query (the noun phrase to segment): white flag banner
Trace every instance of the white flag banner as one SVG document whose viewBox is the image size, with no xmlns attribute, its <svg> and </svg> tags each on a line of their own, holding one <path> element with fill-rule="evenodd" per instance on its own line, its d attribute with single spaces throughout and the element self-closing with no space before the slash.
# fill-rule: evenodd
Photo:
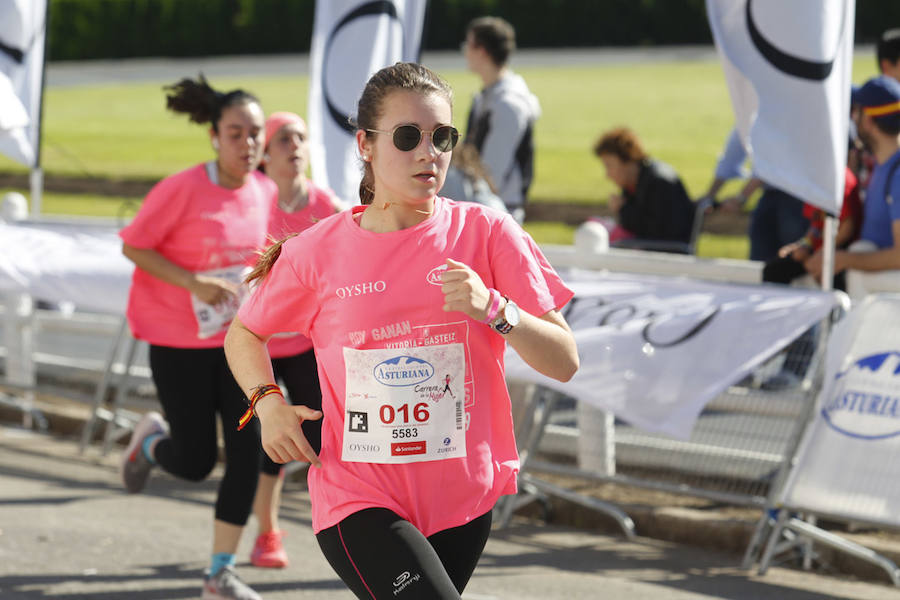
<svg viewBox="0 0 900 600">
<path fill-rule="evenodd" d="M 311 52 L 311 75 L 308 110 L 310 133 L 312 177 L 318 184 L 332 188 L 346 203 L 359 203 L 358 189 L 362 173 L 361 163 L 355 144 L 355 129 L 347 122 L 356 112 L 356 104 L 367 80 L 376 71 L 399 61 L 416 62 L 419 58 L 426 0 L 317 0 Z"/>
<path fill-rule="evenodd" d="M 849 110 L 855 6 L 855 0 L 706 0 L 707 13 L 726 77 L 735 114 L 736 126 L 752 156 L 755 174 L 768 184 L 786 191 L 835 215 L 839 214 L 844 192 L 844 176 L 848 143 Z"/>
<path fill-rule="evenodd" d="M 900 295 L 879 295 L 870 296 L 838 324 L 830 337 L 826 356 L 824 385 L 817 402 L 815 418 L 805 433 L 798 451 L 795 465 L 783 489 L 781 501 L 786 507 L 796 507 L 822 514 L 895 526 L 900 524 L 900 461 L 895 460 L 900 453 Z"/>
<path fill-rule="evenodd" d="M 40 136 L 40 118 L 46 18 L 46 2 L 42 0 L 5 0 L 0 3 L 0 153 L 28 167 L 35 167 Z"/>
<path fill-rule="evenodd" d="M 508 349 L 505 357 L 507 378 L 537 383 L 608 411 L 639 428 L 687 439 L 704 405 L 747 374 L 829 313 L 836 303 L 833 293 L 771 285 L 720 284 L 680 278 L 651 277 L 631 274 L 575 271 L 561 273 L 576 295 L 563 311 L 577 341 L 581 366 L 570 382 L 562 383 L 541 375 L 529 367 L 514 350 Z"/>
</svg>

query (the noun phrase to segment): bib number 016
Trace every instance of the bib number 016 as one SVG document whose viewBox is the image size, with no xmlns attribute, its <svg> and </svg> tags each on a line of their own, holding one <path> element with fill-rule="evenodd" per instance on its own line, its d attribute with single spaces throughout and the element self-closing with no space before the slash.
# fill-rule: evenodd
<svg viewBox="0 0 900 600">
<path fill-rule="evenodd" d="M 428 421 L 430 414 L 427 403 L 416 403 L 410 410 L 410 404 L 403 404 L 396 408 L 386 404 L 381 406 L 379 410 L 379 415 L 382 422 L 387 425 L 393 425 L 398 418 L 402 419 L 399 423 L 406 424 L 411 422 L 416 423 L 423 423 Z"/>
</svg>

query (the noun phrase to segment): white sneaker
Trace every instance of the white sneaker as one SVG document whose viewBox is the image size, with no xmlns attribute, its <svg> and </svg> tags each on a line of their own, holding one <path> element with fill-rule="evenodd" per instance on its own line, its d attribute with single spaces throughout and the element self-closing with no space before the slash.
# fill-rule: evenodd
<svg viewBox="0 0 900 600">
<path fill-rule="evenodd" d="M 262 597 L 240 579 L 232 566 L 226 566 L 219 571 L 215 576 L 205 576 L 202 596 L 202 600 L 262 600 Z"/>
<path fill-rule="evenodd" d="M 167 425 L 160 413 L 152 411 L 145 415 L 136 425 L 127 448 L 122 458 L 120 473 L 123 484 L 127 492 L 132 494 L 140 492 L 144 487 L 154 464 L 145 457 L 142 448 L 143 442 L 148 436 L 160 433 L 165 435 L 168 431 Z"/>
</svg>

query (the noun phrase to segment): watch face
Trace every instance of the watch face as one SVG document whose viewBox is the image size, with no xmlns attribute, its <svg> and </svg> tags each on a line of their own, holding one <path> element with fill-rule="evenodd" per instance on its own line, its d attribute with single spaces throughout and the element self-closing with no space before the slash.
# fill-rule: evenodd
<svg viewBox="0 0 900 600">
<path fill-rule="evenodd" d="M 504 317 L 508 324 L 514 327 L 518 325 L 520 320 L 520 315 L 518 307 L 515 303 L 509 300 L 506 305 L 504 311 Z"/>
</svg>

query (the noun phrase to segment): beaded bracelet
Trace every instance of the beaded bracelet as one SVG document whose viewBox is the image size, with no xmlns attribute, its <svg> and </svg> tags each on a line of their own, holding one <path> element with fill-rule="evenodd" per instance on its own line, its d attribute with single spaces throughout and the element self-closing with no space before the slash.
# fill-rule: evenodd
<svg viewBox="0 0 900 600">
<path fill-rule="evenodd" d="M 280 387 L 276 384 L 263 384 L 256 387 L 248 401 L 249 407 L 239 420 L 237 431 L 242 430 L 255 414 L 255 407 L 259 400 L 269 395 L 276 394 L 283 395 Z"/>
<path fill-rule="evenodd" d="M 490 324 L 496 317 L 499 310 L 501 295 L 496 289 L 490 288 L 489 290 L 491 298 L 491 305 L 483 322 L 486 324 Z"/>
</svg>

